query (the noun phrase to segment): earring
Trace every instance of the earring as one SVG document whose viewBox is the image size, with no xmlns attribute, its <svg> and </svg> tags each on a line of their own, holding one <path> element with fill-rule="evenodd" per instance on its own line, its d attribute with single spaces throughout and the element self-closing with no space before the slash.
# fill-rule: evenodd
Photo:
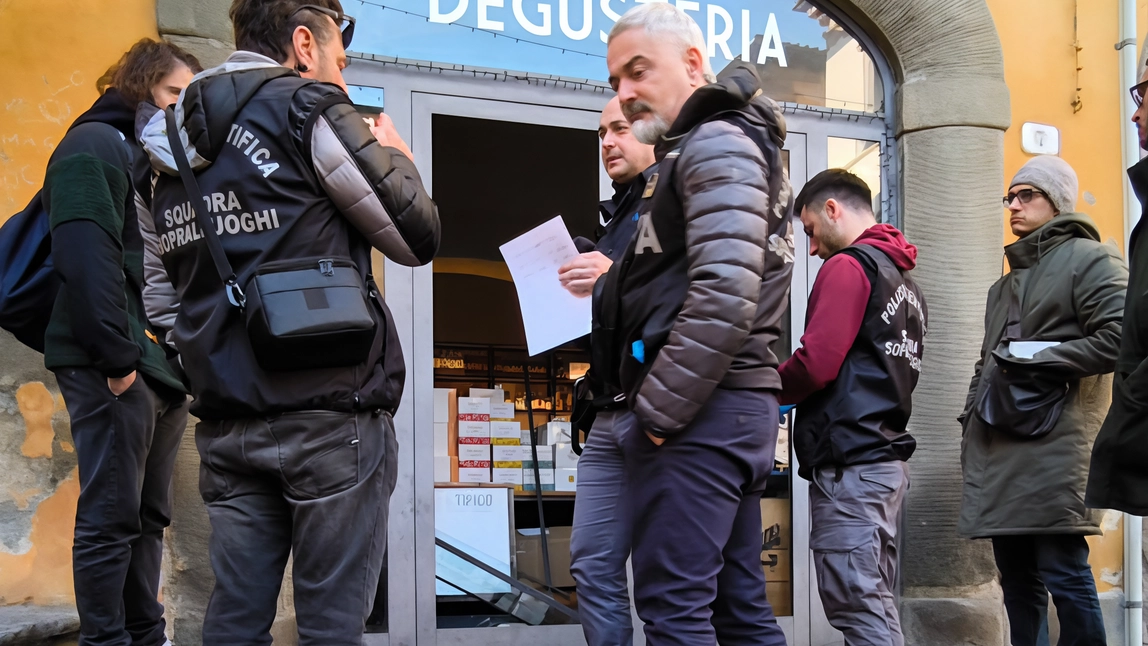
<svg viewBox="0 0 1148 646">
<path fill-rule="evenodd" d="M 305 73 L 309 71 L 307 66 L 301 63 L 296 65 L 296 70 L 301 73 Z"/>
</svg>

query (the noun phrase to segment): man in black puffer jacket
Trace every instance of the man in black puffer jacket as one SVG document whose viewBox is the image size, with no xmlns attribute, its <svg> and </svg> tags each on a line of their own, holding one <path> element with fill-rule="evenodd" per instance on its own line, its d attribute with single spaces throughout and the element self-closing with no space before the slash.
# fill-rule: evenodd
<svg viewBox="0 0 1148 646">
<path fill-rule="evenodd" d="M 759 79 L 750 68 L 738 67 L 716 83 L 709 69 L 701 29 L 679 9 L 663 2 L 637 6 L 616 23 L 609 38 L 607 61 L 612 83 L 637 139 L 654 144 L 659 169 L 646 185 L 636 236 L 625 257 L 596 288 L 604 310 L 617 309 L 615 318 L 597 323 L 597 332 L 611 328 L 620 383 L 632 412 L 624 445 L 632 529 L 636 604 L 651 644 L 785 644 L 784 637 L 766 600 L 764 574 L 760 565 L 761 533 L 760 498 L 772 466 L 778 427 L 778 361 L 771 351 L 787 305 L 793 259 L 790 186 L 780 158 L 786 130 L 778 106 L 761 95 Z"/>
<path fill-rule="evenodd" d="M 203 642 L 217 645 L 268 643 L 284 568 L 291 554 L 300 644 L 359 645 L 377 585 L 385 549 L 388 505 L 397 478 L 397 451 L 392 416 L 400 401 L 405 375 L 401 347 L 390 314 L 370 278 L 372 245 L 394 261 L 411 266 L 427 264 L 438 250 L 438 211 L 424 189 L 407 148 L 384 116 L 370 129 L 348 100 L 341 72 L 352 26 L 337 0 L 236 0 L 230 9 L 238 51 L 221 65 L 198 75 L 175 106 L 175 121 L 202 195 L 188 195 L 178 175 L 162 112 L 144 128 L 144 145 L 159 172 L 152 205 L 163 261 L 180 300 L 172 335 L 196 398 L 190 410 L 202 419 L 195 436 L 201 459 L 200 487 L 213 528 L 209 554 L 217 581 L 205 616 Z M 231 304 L 204 237 L 206 227 L 213 228 L 251 308 L 252 276 L 280 276 L 295 263 L 313 285 L 354 266 L 361 289 L 344 298 L 362 305 L 360 290 L 374 322 L 374 338 L 364 358 L 354 365 L 287 369 L 273 363 L 296 353 L 267 354 L 252 342 L 243 312 Z M 302 292 L 307 310 L 345 312 L 318 288 Z"/>
</svg>

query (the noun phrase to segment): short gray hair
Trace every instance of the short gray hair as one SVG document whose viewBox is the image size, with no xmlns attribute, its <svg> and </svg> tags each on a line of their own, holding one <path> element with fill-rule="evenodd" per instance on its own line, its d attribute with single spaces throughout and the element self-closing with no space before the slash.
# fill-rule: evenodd
<svg viewBox="0 0 1148 646">
<path fill-rule="evenodd" d="M 697 48 L 701 53 L 703 61 L 703 76 L 709 83 L 715 82 L 716 78 L 709 61 L 705 39 L 699 25 L 688 15 L 675 5 L 660 0 L 641 4 L 625 13 L 614 25 L 609 35 L 607 44 L 623 32 L 642 27 L 650 35 L 660 34 L 672 39 L 680 48 L 682 53 L 692 47 Z"/>
</svg>

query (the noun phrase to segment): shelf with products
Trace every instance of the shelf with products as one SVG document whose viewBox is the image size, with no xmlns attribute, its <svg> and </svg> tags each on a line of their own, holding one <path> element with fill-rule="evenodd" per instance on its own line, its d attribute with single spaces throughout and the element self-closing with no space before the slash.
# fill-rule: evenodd
<svg viewBox="0 0 1148 646">
<path fill-rule="evenodd" d="M 569 415 L 573 401 L 575 380 L 585 374 L 589 364 L 589 352 L 575 348 L 561 348 L 530 358 L 525 348 L 508 346 L 460 344 L 435 344 L 434 355 L 434 370 L 435 386 L 442 388 L 457 388 L 462 394 L 472 388 L 502 388 L 506 393 L 507 401 L 513 401 L 517 412 L 526 412 L 525 370 L 529 369 L 534 413 L 541 416 L 536 424 L 547 421 L 552 417 Z"/>
</svg>

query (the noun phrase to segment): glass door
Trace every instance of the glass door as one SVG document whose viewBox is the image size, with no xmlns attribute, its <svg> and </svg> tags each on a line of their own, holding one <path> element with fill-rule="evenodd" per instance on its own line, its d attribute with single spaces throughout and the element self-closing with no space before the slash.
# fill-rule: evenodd
<svg viewBox="0 0 1148 646">
<path fill-rule="evenodd" d="M 886 171 L 885 126 L 882 120 L 828 115 L 800 109 L 786 115 L 789 132 L 786 148 L 791 150 L 800 145 L 804 148 L 803 168 L 797 168 L 796 154 L 791 152 L 790 171 L 795 193 L 799 191 L 807 179 L 828 168 L 844 168 L 859 176 L 869 185 L 874 197 L 874 211 L 879 222 L 891 222 L 891 189 Z M 793 625 L 792 643 L 803 646 L 838 646 L 844 644 L 843 635 L 828 624 L 818 591 L 817 580 L 809 545 L 810 526 L 809 505 L 809 483 L 797 477 L 797 458 L 791 454 L 792 464 L 791 473 L 793 509 L 793 569 L 794 615 L 799 618 Z M 795 266 L 791 299 L 792 329 L 803 331 L 808 298 L 823 260 L 809 255 L 809 242 L 795 213 Z M 800 331 L 790 336 L 790 353 L 800 347 Z"/>
<path fill-rule="evenodd" d="M 584 373 L 589 359 L 587 349 L 575 343 L 531 358 L 527 353 L 516 293 L 498 249 L 501 244 L 558 215 L 573 235 L 591 238 L 598 221 L 597 202 L 613 191 L 600 163 L 597 130 L 600 110 L 558 107 L 417 91 L 412 93 L 412 147 L 423 179 L 439 207 L 443 242 L 428 276 L 416 277 L 415 321 L 425 321 L 414 346 L 415 389 L 434 393 L 430 398 L 416 396 L 414 464 L 415 589 L 419 644 L 584 644 L 573 581 L 569 573 L 569 532 L 573 513 L 574 479 L 560 476 L 574 472 L 571 455 L 565 455 L 573 380 Z"/>
</svg>

